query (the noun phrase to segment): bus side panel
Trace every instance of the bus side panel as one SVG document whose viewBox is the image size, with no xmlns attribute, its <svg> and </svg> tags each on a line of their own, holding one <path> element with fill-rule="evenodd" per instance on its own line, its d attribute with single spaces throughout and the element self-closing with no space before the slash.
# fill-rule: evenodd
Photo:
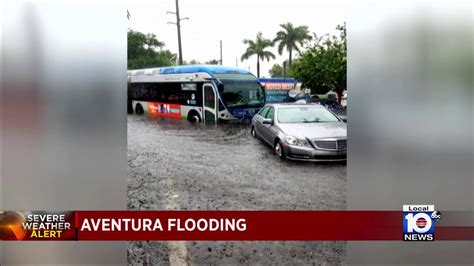
<svg viewBox="0 0 474 266">
<path fill-rule="evenodd" d="M 181 109 L 181 105 L 177 104 L 172 104 L 155 102 L 137 101 L 132 101 L 133 108 L 135 113 L 137 112 L 136 108 L 139 103 L 143 108 L 144 114 L 149 114 L 147 115 L 155 116 L 155 115 L 168 117 L 180 119 L 182 116 Z"/>
<path fill-rule="evenodd" d="M 154 102 L 148 102 L 148 114 L 152 116 L 155 115 L 174 118 L 180 119 L 181 117 L 181 105 L 177 104 L 164 103 Z"/>
<path fill-rule="evenodd" d="M 199 114 L 201 118 L 203 118 L 202 109 L 203 109 L 202 107 L 192 106 L 181 105 L 181 118 L 183 119 L 187 119 L 187 117 L 190 111 L 194 110 L 195 111 Z"/>
<path fill-rule="evenodd" d="M 131 86 L 132 90 L 130 95 L 135 99 L 132 102 L 133 111 L 136 113 L 137 104 L 140 104 L 143 108 L 144 113 L 153 116 L 161 116 L 179 119 L 186 119 L 191 111 L 196 111 L 203 119 L 202 96 L 202 82 L 165 82 L 161 83 L 157 82 L 145 82 L 143 83 L 132 83 Z"/>
<path fill-rule="evenodd" d="M 133 113 L 137 113 L 137 106 L 139 103 L 142 107 L 145 114 L 149 113 L 148 112 L 147 107 L 148 103 L 145 101 L 132 101 L 132 103 Z"/>
</svg>

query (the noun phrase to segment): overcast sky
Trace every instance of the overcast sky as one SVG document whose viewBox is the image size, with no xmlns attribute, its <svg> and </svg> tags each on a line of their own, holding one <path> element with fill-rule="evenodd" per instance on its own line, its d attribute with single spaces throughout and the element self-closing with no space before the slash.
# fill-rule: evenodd
<svg viewBox="0 0 474 266">
<path fill-rule="evenodd" d="M 282 23 L 291 22 L 296 26 L 307 25 L 310 31 L 320 35 L 328 33 L 335 33 L 335 26 L 346 21 L 346 12 L 344 4 L 338 1 L 270 0 L 179 0 L 181 18 L 189 17 L 189 20 L 183 20 L 181 29 L 183 52 L 183 60 L 188 61 L 194 59 L 202 62 L 214 59 L 219 60 L 219 40 L 223 40 L 223 65 L 249 69 L 256 75 L 256 57 L 252 57 L 248 60 L 241 62 L 240 57 L 245 51 L 246 46 L 242 43 L 242 39 L 255 39 L 257 32 L 262 32 L 265 38 L 273 39 L 279 30 Z M 160 41 L 165 42 L 166 48 L 178 54 L 177 34 L 176 27 L 166 22 L 175 22 L 176 16 L 165 13 L 169 11 L 175 11 L 175 0 L 158 0 L 150 3 L 131 3 L 127 5 L 131 17 L 128 23 L 129 28 L 145 33 L 155 33 Z M 261 64 L 261 76 L 268 76 L 268 71 L 274 63 L 281 63 L 289 57 L 286 51 L 280 56 L 275 46 L 270 50 L 276 55 L 276 59 L 269 62 L 265 61 Z"/>
</svg>

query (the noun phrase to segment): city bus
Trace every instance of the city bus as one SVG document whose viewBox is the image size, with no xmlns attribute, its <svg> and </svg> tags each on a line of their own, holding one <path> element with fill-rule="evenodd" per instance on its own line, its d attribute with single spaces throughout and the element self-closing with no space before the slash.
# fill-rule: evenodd
<svg viewBox="0 0 474 266">
<path fill-rule="evenodd" d="M 154 116 L 161 116 L 188 120 L 192 122 L 198 122 L 205 121 L 210 122 L 240 120 L 248 120 L 265 105 L 265 93 L 257 78 L 248 71 L 236 68 L 210 65 L 193 65 L 191 66 L 183 66 L 143 69 L 128 71 L 128 83 L 129 110 L 137 114 L 148 114 Z"/>
</svg>

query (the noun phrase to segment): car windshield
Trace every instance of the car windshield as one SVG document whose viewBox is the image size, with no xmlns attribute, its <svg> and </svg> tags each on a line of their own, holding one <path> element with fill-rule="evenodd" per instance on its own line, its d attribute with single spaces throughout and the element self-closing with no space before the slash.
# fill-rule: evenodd
<svg viewBox="0 0 474 266">
<path fill-rule="evenodd" d="M 253 75 L 243 74 L 216 74 L 216 77 L 223 83 L 223 87 L 222 96 L 225 104 L 229 107 L 260 107 L 264 105 L 264 94 L 263 90 L 258 81 Z"/>
<path fill-rule="evenodd" d="M 300 107 L 283 107 L 278 109 L 278 115 L 277 115 L 279 123 L 308 123 L 331 122 L 335 122 L 339 121 L 338 118 L 326 109 L 321 107 L 302 106 Z"/>
</svg>

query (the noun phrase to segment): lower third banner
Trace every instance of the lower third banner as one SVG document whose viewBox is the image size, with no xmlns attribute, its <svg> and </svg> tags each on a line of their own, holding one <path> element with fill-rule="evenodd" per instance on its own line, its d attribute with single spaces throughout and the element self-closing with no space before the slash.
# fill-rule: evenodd
<svg viewBox="0 0 474 266">
<path fill-rule="evenodd" d="M 349 241 L 360 240 L 370 241 L 375 240 L 404 240 L 404 212 L 400 211 L 65 211 L 61 212 L 31 211 L 24 212 L 16 211 L 0 211 L 0 240 L 39 240 L 43 241 L 60 240 L 201 240 L 317 240 L 345 240 Z M 452 226 L 448 225 L 436 227 L 436 240 L 474 240 L 474 227 L 470 225 L 460 225 Z M 413 222 L 419 228 L 429 223 L 420 221 Z M 443 218 L 450 215 L 444 212 Z"/>
</svg>

